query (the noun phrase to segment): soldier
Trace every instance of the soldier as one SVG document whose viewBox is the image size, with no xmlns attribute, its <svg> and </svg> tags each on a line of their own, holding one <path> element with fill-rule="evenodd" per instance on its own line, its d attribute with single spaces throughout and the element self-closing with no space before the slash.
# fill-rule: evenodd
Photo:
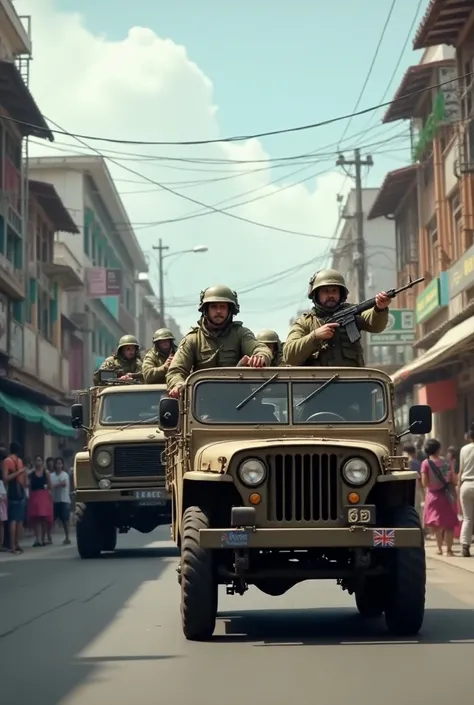
<svg viewBox="0 0 474 705">
<path fill-rule="evenodd" d="M 240 310 L 237 294 L 225 285 L 212 286 L 201 292 L 199 310 L 202 315 L 198 323 L 182 340 L 169 368 L 166 378 L 169 396 L 176 398 L 190 373 L 196 370 L 215 367 L 231 367 L 240 364 L 255 367 L 269 366 L 271 362 L 271 352 L 265 344 L 258 342 L 252 332 L 240 322 L 233 320 L 233 316 L 238 314 Z"/>
<path fill-rule="evenodd" d="M 139 354 L 139 343 L 135 336 L 131 335 L 125 335 L 120 338 L 115 354 L 110 356 L 105 359 L 99 369 L 94 372 L 93 379 L 93 384 L 96 386 L 100 385 L 100 370 L 116 370 L 120 375 L 119 380 L 126 381 L 132 379 L 132 375 L 141 374 L 138 378 L 142 380 L 141 373 L 142 363 Z"/>
<path fill-rule="evenodd" d="M 273 355 L 271 365 L 273 367 L 282 365 L 283 359 L 283 347 L 278 335 L 275 331 L 269 329 L 265 329 L 256 334 L 256 339 L 261 342 L 266 344 L 270 349 Z"/>
<path fill-rule="evenodd" d="M 169 329 L 161 328 L 154 333 L 152 341 L 154 347 L 147 351 L 143 360 L 142 369 L 144 382 L 148 384 L 161 384 L 166 382 L 166 374 L 171 363 L 176 350 L 175 338 L 173 334 Z"/>
<path fill-rule="evenodd" d="M 341 308 L 351 306 L 347 302 L 348 291 L 343 276 L 336 270 L 328 269 L 317 272 L 310 280 L 308 291 L 308 298 L 313 301 L 313 310 L 302 315 L 293 324 L 284 347 L 284 361 L 291 366 L 326 366 L 359 367 L 364 366 L 363 350 L 360 340 L 351 343 L 345 331 L 339 328 L 338 323 L 325 323 L 325 319 L 328 318 Z M 361 314 L 357 322 L 360 330 L 372 333 L 382 333 L 388 322 L 388 307 L 391 300 L 384 291 L 376 295 L 376 304 L 374 308 Z"/>
</svg>

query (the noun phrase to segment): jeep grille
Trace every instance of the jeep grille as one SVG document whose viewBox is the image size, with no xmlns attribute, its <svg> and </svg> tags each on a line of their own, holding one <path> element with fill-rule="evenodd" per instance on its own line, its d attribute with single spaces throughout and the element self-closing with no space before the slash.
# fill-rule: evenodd
<svg viewBox="0 0 474 705">
<path fill-rule="evenodd" d="M 165 468 L 162 464 L 161 459 L 161 455 L 164 449 L 164 443 L 147 445 L 141 444 L 126 446 L 115 446 L 115 477 L 119 478 L 130 477 L 164 477 L 165 473 Z"/>
<path fill-rule="evenodd" d="M 338 470 L 338 459 L 336 454 L 306 454 L 279 454 L 266 456 L 269 469 L 269 487 L 268 520 L 287 522 L 295 521 L 302 522 L 326 521 L 333 522 L 338 520 L 339 475 Z"/>
</svg>

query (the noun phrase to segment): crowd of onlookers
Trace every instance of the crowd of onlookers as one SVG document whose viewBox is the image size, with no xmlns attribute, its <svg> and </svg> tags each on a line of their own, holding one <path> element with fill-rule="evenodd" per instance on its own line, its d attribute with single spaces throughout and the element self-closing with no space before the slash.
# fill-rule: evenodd
<svg viewBox="0 0 474 705">
<path fill-rule="evenodd" d="M 41 455 L 35 456 L 34 461 L 22 460 L 20 445 L 13 441 L 7 450 L 4 446 L 0 446 L 0 551 L 9 551 L 15 555 L 23 554 L 21 542 L 25 529 L 31 531 L 34 535 L 33 548 L 52 544 L 52 529 L 57 522 L 61 526 L 64 532 L 63 544 L 70 544 L 70 524 L 72 479 L 70 470 L 66 468 L 63 457 L 43 459 Z"/>
<path fill-rule="evenodd" d="M 418 471 L 417 501 L 416 505 L 421 517 L 427 539 L 436 539 L 438 555 L 442 555 L 444 545 L 446 549 L 446 555 L 453 556 L 453 543 L 456 538 L 460 539 L 462 557 L 469 557 L 473 534 L 474 516 L 474 423 L 465 435 L 466 444 L 459 451 L 453 446 L 449 447 L 443 457 L 440 442 L 433 437 L 425 441 L 421 436 L 414 444 L 406 444 L 403 449 L 410 460 L 410 469 Z"/>
</svg>

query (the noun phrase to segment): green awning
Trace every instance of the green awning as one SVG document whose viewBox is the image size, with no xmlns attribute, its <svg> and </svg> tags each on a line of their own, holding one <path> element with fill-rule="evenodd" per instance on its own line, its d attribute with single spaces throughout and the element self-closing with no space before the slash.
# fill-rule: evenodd
<svg viewBox="0 0 474 705">
<path fill-rule="evenodd" d="M 75 437 L 76 431 L 72 428 L 56 419 L 38 406 L 19 398 L 13 397 L 0 391 L 0 406 L 4 408 L 9 414 L 18 416 L 31 423 L 41 423 L 48 434 L 66 437 Z"/>
</svg>

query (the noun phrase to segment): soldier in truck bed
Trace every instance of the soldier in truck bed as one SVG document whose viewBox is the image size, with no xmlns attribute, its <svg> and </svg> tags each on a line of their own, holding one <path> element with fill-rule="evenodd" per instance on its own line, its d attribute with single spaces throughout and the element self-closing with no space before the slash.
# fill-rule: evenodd
<svg viewBox="0 0 474 705">
<path fill-rule="evenodd" d="M 283 359 L 283 346 L 277 332 L 270 329 L 264 329 L 255 336 L 257 340 L 266 344 L 270 349 L 273 355 L 271 365 L 273 367 L 282 365 Z"/>
<path fill-rule="evenodd" d="M 139 343 L 135 336 L 131 335 L 126 335 L 121 337 L 115 354 L 110 356 L 105 359 L 99 369 L 94 372 L 93 379 L 94 386 L 100 386 L 100 371 L 105 370 L 115 370 L 120 375 L 118 379 L 127 382 L 132 379 L 131 375 L 138 376 L 139 381 L 143 381 L 141 375 L 142 363 L 139 353 Z"/>
<path fill-rule="evenodd" d="M 191 371 L 216 367 L 233 367 L 240 363 L 252 367 L 271 366 L 272 353 L 265 343 L 257 341 L 253 333 L 240 322 L 233 320 L 233 316 L 238 314 L 240 310 L 237 294 L 225 285 L 215 285 L 201 292 L 199 310 L 202 315 L 198 323 L 182 340 L 173 358 L 166 377 L 169 396 L 177 398 Z"/>
<path fill-rule="evenodd" d="M 143 378 L 145 384 L 164 384 L 166 380 L 166 375 L 176 350 L 175 338 L 173 334 L 169 329 L 161 328 L 156 331 L 153 336 L 153 348 L 147 351 L 144 357 L 142 366 Z"/>
<path fill-rule="evenodd" d="M 351 343 L 345 331 L 336 323 L 325 323 L 325 319 L 329 318 L 341 308 L 346 308 L 351 305 L 347 302 L 348 291 L 343 277 L 337 270 L 330 269 L 317 272 L 310 280 L 307 297 L 314 303 L 311 311 L 300 316 L 293 325 L 284 346 L 284 363 L 293 366 L 321 366 L 364 367 L 363 350 L 360 339 Z M 361 314 L 357 319 L 358 329 L 371 333 L 382 333 L 388 324 L 388 308 L 391 298 L 384 292 L 377 294 L 375 307 Z"/>
</svg>

